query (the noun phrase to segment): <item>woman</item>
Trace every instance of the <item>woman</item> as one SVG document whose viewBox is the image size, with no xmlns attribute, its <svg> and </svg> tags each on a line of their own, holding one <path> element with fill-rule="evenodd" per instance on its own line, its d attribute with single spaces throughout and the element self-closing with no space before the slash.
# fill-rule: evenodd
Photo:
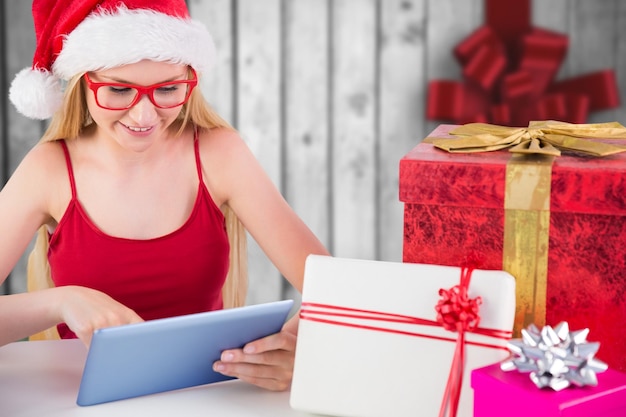
<svg viewBox="0 0 626 417">
<path fill-rule="evenodd" d="M 0 194 L 0 276 L 4 281 L 34 234 L 40 228 L 35 256 L 39 278 L 48 267 L 53 288 L 0 298 L 0 345 L 14 341 L 57 325 L 61 337 L 78 337 L 88 345 L 94 329 L 216 309 L 240 304 L 243 279 L 238 256 L 243 231 L 235 227 L 241 222 L 292 285 L 301 291 L 305 257 L 312 253 L 328 254 L 323 246 L 288 206 L 237 133 L 209 109 L 197 88 L 198 77 L 209 69 L 214 59 L 212 40 L 204 27 L 189 19 L 184 0 L 144 1 L 78 1 L 34 0 L 33 12 L 37 41 L 33 67 L 19 73 L 11 86 L 10 99 L 25 116 L 42 119 L 54 116 L 44 137 L 26 156 Z M 253 342 L 241 349 L 225 351 L 214 367 L 217 371 L 272 390 L 288 389 L 293 365 L 297 320 L 294 316 L 279 333 Z"/>
</svg>

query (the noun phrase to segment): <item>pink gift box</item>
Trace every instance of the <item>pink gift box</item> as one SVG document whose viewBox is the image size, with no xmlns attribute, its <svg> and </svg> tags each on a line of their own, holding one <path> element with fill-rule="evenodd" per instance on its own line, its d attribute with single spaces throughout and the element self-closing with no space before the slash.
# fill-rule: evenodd
<svg viewBox="0 0 626 417">
<path fill-rule="evenodd" d="M 500 363 L 473 370 L 471 376 L 471 385 L 474 391 L 474 417 L 489 417 L 496 416 L 521 417 L 621 417 L 626 415 L 626 374 L 610 369 L 605 372 L 597 374 L 598 383 L 597 387 L 571 387 L 557 392 L 550 389 L 539 389 L 530 379 L 528 374 L 515 371 L 505 372 L 501 370 Z"/>
</svg>

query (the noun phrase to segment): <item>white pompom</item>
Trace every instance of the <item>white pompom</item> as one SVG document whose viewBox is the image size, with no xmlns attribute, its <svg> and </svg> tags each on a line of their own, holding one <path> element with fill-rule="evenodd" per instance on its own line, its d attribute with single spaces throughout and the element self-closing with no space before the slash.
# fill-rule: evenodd
<svg viewBox="0 0 626 417">
<path fill-rule="evenodd" d="M 34 70 L 30 67 L 22 70 L 16 75 L 11 85 L 9 92 L 9 98 L 19 112 L 25 116 L 32 119 L 42 120 L 50 118 L 62 105 L 63 95 L 60 80 L 50 72 L 38 69 Z"/>
</svg>

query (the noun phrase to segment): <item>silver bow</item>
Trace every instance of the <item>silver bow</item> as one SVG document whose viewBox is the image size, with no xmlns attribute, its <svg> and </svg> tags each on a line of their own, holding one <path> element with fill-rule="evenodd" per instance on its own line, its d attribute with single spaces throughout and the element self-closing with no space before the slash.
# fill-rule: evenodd
<svg viewBox="0 0 626 417">
<path fill-rule="evenodd" d="M 506 346 L 513 353 L 509 359 L 501 363 L 501 370 L 506 371 L 516 370 L 523 373 L 530 373 L 530 378 L 538 388 L 550 387 L 557 392 L 572 385 L 580 387 L 588 385 L 597 386 L 597 380 L 596 373 L 607 371 L 607 364 L 593 357 L 597 352 L 600 346 L 599 342 L 587 342 L 588 329 L 570 332 L 568 322 L 561 322 L 554 329 L 550 326 L 545 326 L 541 331 L 533 324 L 521 331 L 522 339 L 511 339 Z"/>
</svg>

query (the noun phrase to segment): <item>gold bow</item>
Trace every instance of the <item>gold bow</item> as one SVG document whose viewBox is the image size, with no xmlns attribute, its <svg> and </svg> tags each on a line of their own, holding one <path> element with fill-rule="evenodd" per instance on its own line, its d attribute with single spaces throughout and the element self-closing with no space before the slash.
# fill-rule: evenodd
<svg viewBox="0 0 626 417">
<path fill-rule="evenodd" d="M 465 153 L 493 151 L 508 148 L 510 152 L 522 154 L 540 154 L 558 156 L 562 153 L 558 148 L 580 152 L 596 156 L 606 156 L 626 151 L 626 147 L 603 142 L 581 139 L 588 138 L 626 139 L 626 128 L 617 122 L 589 124 L 573 124 L 555 121 L 531 121 L 527 128 L 508 127 L 483 123 L 472 123 L 460 126 L 450 131 L 451 135 L 462 137 L 460 139 L 440 138 L 428 138 L 424 141 L 431 143 L 436 147 L 451 152 L 461 152 Z"/>
</svg>

